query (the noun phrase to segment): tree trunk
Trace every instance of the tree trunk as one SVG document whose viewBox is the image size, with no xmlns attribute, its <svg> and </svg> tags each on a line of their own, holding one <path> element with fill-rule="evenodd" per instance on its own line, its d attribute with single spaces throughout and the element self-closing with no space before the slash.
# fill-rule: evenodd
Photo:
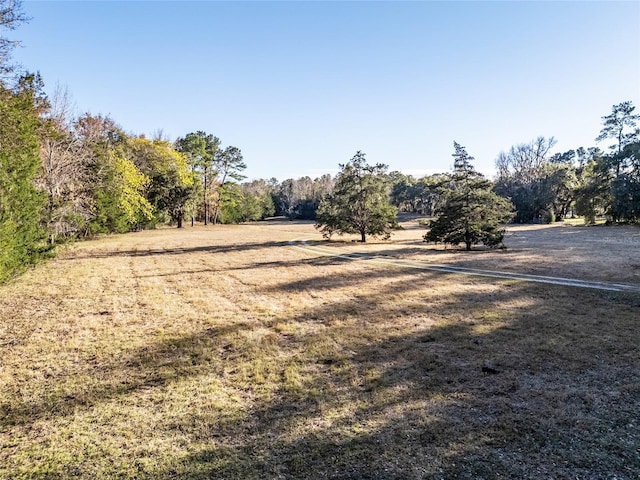
<svg viewBox="0 0 640 480">
<path fill-rule="evenodd" d="M 182 215 L 179 215 L 177 219 L 177 227 L 178 229 L 183 228 L 183 220 Z"/>
<path fill-rule="evenodd" d="M 366 243 L 366 233 L 363 229 L 360 233 L 361 233 L 361 241 L 362 243 Z"/>
<path fill-rule="evenodd" d="M 207 170 L 205 166 L 204 173 L 204 187 L 203 198 L 204 220 L 204 225 L 208 225 L 208 212 L 207 191 Z"/>
<path fill-rule="evenodd" d="M 471 241 L 467 241 L 465 242 L 466 244 L 466 250 L 469 251 L 470 251 L 472 246 L 472 242 Z"/>
</svg>

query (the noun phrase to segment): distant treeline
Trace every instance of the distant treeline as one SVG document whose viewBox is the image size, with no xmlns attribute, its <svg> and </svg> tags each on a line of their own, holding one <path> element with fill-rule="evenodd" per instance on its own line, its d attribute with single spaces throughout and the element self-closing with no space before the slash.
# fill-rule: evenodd
<svg viewBox="0 0 640 480">
<path fill-rule="evenodd" d="M 613 106 L 611 114 L 603 117 L 603 129 L 595 141 L 612 140 L 607 152 L 596 147 L 580 148 L 560 153 L 550 153 L 556 142 L 553 138 L 540 137 L 528 143 L 517 144 L 499 154 L 496 160 L 497 175 L 493 182 L 493 190 L 499 195 L 510 200 L 515 208 L 514 223 L 524 223 L 560 221 L 570 215 L 584 217 L 586 224 L 594 223 L 597 218 L 605 218 L 610 222 L 640 222 L 640 130 L 636 126 L 640 116 L 634 113 L 635 108 L 630 101 Z M 431 217 L 442 204 L 443 186 L 450 183 L 454 172 L 441 173 L 418 178 L 395 171 L 388 174 L 389 200 L 401 212 L 409 212 Z M 272 183 L 264 187 L 281 206 L 278 213 L 295 218 L 315 218 L 315 209 L 321 196 L 331 192 L 332 178 L 323 177 L 314 181 L 308 178 L 297 180 L 290 179 L 279 185 Z"/>
</svg>

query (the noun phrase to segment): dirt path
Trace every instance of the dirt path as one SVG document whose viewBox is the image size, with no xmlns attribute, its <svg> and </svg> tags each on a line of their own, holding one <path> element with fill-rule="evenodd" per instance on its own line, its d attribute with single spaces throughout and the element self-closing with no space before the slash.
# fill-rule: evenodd
<svg viewBox="0 0 640 480">
<path fill-rule="evenodd" d="M 580 279 L 518 273 L 451 266 L 431 263 L 427 261 L 397 259 L 378 254 L 362 252 L 338 252 L 333 248 L 328 248 L 316 245 L 310 245 L 307 240 L 302 239 L 289 242 L 294 247 L 312 253 L 357 261 L 364 261 L 368 263 L 440 272 L 504 279 L 518 280 L 522 281 L 591 289 L 621 292 L 640 292 L 639 286 L 620 283 L 580 280 Z"/>
</svg>

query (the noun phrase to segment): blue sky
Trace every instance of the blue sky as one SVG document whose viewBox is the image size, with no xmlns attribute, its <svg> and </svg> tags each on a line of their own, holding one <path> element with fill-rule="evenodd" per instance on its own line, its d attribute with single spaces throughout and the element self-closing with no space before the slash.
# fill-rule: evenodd
<svg viewBox="0 0 640 480">
<path fill-rule="evenodd" d="M 218 136 L 224 145 L 234 145 L 243 150 L 249 178 L 284 178 L 336 173 L 340 163 L 345 163 L 360 149 L 371 163 L 383 162 L 393 169 L 417 175 L 447 171 L 452 167 L 453 140 L 467 147 L 479 170 L 492 175 L 496 155 L 514 144 L 527 142 L 540 135 L 558 139 L 556 151 L 593 146 L 601 126 L 601 117 L 610 113 L 612 105 L 629 99 L 640 108 L 640 2 L 386 2 L 298 1 L 282 2 L 24 1 L 24 10 L 33 19 L 10 34 L 23 43 L 13 57 L 27 69 L 41 72 L 49 92 L 58 84 L 68 87 L 79 112 L 108 114 L 128 132 L 149 135 L 160 128 L 172 139 L 200 129 Z"/>
</svg>

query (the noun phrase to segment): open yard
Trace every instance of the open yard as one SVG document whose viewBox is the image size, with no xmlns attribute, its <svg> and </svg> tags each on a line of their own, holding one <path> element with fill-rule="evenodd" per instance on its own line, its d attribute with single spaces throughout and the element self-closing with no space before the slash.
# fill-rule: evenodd
<svg viewBox="0 0 640 480">
<path fill-rule="evenodd" d="M 521 226 L 509 229 L 507 250 L 464 252 L 421 243 L 422 229 L 412 220 L 388 242 L 353 243 L 349 239 L 324 243 L 309 223 L 276 221 L 247 225 L 166 229 L 107 237 L 69 247 L 56 258 L 0 289 L 0 478 L 271 479 L 635 479 L 640 477 L 640 294 L 640 232 L 634 227 Z M 392 262 L 415 262 L 629 285 L 623 292 L 456 274 L 398 266 Z M 290 244 L 293 239 L 309 239 L 308 245 Z"/>
</svg>

